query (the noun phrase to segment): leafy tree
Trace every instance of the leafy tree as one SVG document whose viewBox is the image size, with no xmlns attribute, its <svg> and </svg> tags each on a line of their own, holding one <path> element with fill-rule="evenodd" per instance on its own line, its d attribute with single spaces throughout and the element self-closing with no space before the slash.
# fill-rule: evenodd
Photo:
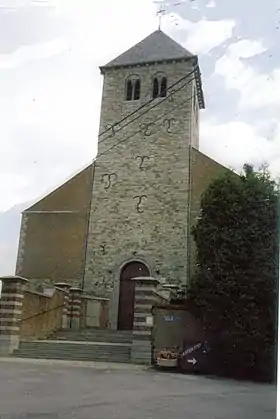
<svg viewBox="0 0 280 419">
<path fill-rule="evenodd" d="M 251 165 L 244 165 L 244 172 L 239 176 L 233 172 L 229 172 L 212 183 L 201 199 L 201 216 L 192 231 L 197 246 L 197 272 L 189 285 L 188 294 L 189 300 L 194 302 L 199 311 L 204 327 L 215 339 L 216 344 L 217 368 L 227 375 L 257 379 L 271 380 L 275 374 L 276 359 L 275 354 L 277 331 L 277 324 L 279 241 L 277 224 L 279 212 L 279 190 L 276 182 L 272 180 L 266 166 L 256 173 Z"/>
</svg>

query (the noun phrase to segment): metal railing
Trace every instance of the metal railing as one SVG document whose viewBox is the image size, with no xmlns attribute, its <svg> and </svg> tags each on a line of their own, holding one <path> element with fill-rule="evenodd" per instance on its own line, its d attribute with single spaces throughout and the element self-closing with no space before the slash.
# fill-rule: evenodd
<svg viewBox="0 0 280 419">
<path fill-rule="evenodd" d="M 50 312 L 56 310 L 56 309 L 64 307 L 67 304 L 65 303 L 62 304 L 51 308 L 50 309 L 39 312 L 33 315 L 19 320 L 19 322 L 23 322 L 39 316 Z"/>
</svg>

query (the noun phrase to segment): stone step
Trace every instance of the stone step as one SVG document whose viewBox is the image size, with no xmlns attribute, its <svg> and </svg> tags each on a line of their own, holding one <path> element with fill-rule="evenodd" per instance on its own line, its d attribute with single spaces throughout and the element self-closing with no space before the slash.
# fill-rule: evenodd
<svg viewBox="0 0 280 419">
<path fill-rule="evenodd" d="M 119 340 L 123 339 L 124 340 L 130 340 L 132 337 L 132 335 L 127 336 L 123 335 L 116 335 L 108 333 L 100 334 L 101 333 L 88 332 L 90 333 L 82 332 L 56 332 L 58 333 L 52 334 L 52 336 L 64 338 L 74 337 L 93 338 L 107 338 Z"/>
<path fill-rule="evenodd" d="M 114 331 L 108 330 L 92 329 L 88 328 L 86 329 L 81 329 L 76 331 L 74 330 L 60 330 L 52 334 L 48 339 L 55 340 L 60 340 L 83 341 L 94 342 L 125 343 L 132 343 L 132 331 Z"/>
<path fill-rule="evenodd" d="M 102 329 L 91 327 L 85 327 L 87 328 L 75 329 L 61 329 L 56 332 L 63 333 L 79 333 L 81 332 L 99 334 L 105 334 L 116 335 L 129 336 L 133 333 L 132 332 L 131 330 L 116 330 L 106 329 Z"/>
<path fill-rule="evenodd" d="M 43 350 L 72 351 L 80 351 L 92 353 L 95 352 L 114 352 L 118 353 L 127 352 L 130 350 L 130 345 L 124 344 L 109 344 L 106 342 L 102 343 L 98 342 L 97 343 L 91 342 L 90 343 L 84 342 L 75 342 L 67 341 L 63 342 L 55 341 L 21 341 L 18 349 L 29 350 Z"/>
<path fill-rule="evenodd" d="M 114 354 L 107 354 L 103 356 L 101 355 L 78 354 L 68 353 L 54 353 L 54 354 L 46 352 L 47 353 L 41 353 L 36 352 L 32 353 L 24 351 L 15 351 L 13 356 L 18 358 L 39 359 L 48 359 L 76 361 L 83 361 L 104 362 L 127 363 L 131 363 L 130 356 L 124 355 L 123 356 Z"/>
<path fill-rule="evenodd" d="M 94 336 L 90 337 L 76 336 L 69 336 L 65 337 L 61 336 L 52 336 L 48 339 L 62 342 L 66 342 L 70 341 L 77 342 L 98 343 L 106 342 L 109 344 L 130 344 L 132 343 L 132 339 L 112 339 L 109 337 L 102 337 Z"/>
<path fill-rule="evenodd" d="M 130 345 L 118 344 L 120 345 L 93 343 L 88 343 L 47 341 L 21 341 L 18 349 L 14 351 L 13 356 L 25 358 L 63 359 L 75 360 L 124 362 L 130 362 L 130 356 L 131 350 Z"/>
</svg>

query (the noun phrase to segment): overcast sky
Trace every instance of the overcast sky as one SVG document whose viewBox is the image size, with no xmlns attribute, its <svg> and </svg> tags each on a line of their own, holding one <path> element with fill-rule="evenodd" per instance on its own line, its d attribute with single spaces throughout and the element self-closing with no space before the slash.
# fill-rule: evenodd
<svg viewBox="0 0 280 419">
<path fill-rule="evenodd" d="M 0 275 L 13 273 L 19 227 L 19 213 L 26 205 L 49 192 L 88 164 L 96 154 L 96 148 L 102 87 L 102 78 L 98 68 L 157 29 L 156 4 L 151 0 L 0 0 L 0 185 Z M 280 175 L 280 54 L 279 50 L 280 22 L 280 0 L 234 0 L 171 0 L 162 2 L 167 12 L 162 20 L 162 30 L 192 52 L 199 55 L 206 105 L 206 109 L 201 112 L 201 151 L 223 164 L 239 170 L 246 161 L 258 165 L 268 161 L 273 176 Z"/>
</svg>

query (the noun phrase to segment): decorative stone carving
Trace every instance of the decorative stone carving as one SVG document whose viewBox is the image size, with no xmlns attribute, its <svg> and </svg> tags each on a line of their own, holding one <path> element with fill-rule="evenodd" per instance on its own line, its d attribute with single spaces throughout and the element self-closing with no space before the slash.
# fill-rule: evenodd
<svg viewBox="0 0 280 419">
<path fill-rule="evenodd" d="M 134 196 L 133 199 L 138 199 L 138 201 L 136 205 L 136 211 L 139 213 L 143 213 L 144 211 L 141 206 L 142 204 L 142 202 L 144 198 L 147 199 L 147 196 L 145 195 L 140 195 L 138 196 Z"/>
<path fill-rule="evenodd" d="M 101 178 L 101 181 L 104 185 L 104 189 L 107 190 L 112 186 L 113 178 L 116 181 L 118 177 L 116 173 L 105 173 L 107 174 L 103 174 Z"/>
<path fill-rule="evenodd" d="M 164 125 L 166 126 L 166 130 L 168 133 L 172 133 L 172 129 L 171 131 L 172 125 L 175 121 L 175 119 L 173 118 L 167 118 L 163 120 Z"/>
<path fill-rule="evenodd" d="M 137 156 L 136 159 L 139 160 L 140 160 L 139 168 L 141 172 L 142 171 L 146 170 L 146 166 L 145 168 L 144 165 L 145 160 L 148 160 L 151 159 L 147 156 Z"/>
</svg>

